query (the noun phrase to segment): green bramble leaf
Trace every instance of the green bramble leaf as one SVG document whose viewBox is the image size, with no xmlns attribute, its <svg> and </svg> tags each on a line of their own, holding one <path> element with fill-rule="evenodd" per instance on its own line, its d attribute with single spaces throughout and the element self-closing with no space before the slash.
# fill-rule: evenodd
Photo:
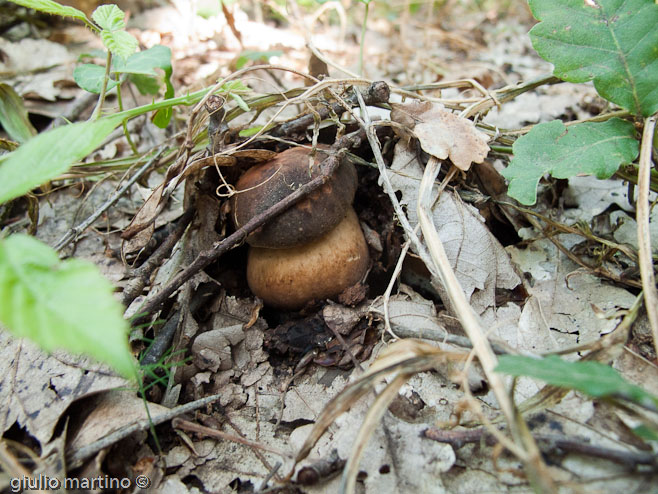
<svg viewBox="0 0 658 494">
<path fill-rule="evenodd" d="M 652 0 L 528 0 L 534 16 L 541 22 L 532 28 L 530 35 L 535 50 L 545 59 L 555 65 L 554 74 L 565 81 L 578 82 L 593 80 L 595 88 L 602 97 L 638 115 L 649 116 L 658 110 L 658 5 Z"/>
<path fill-rule="evenodd" d="M 152 76 L 148 76 L 140 74 L 131 74 L 129 77 L 131 82 L 134 84 L 142 95 L 158 95 L 161 85 L 161 84 L 157 77 Z"/>
<path fill-rule="evenodd" d="M 103 43 L 112 53 L 112 54 L 121 58 L 126 59 L 135 52 L 138 46 L 138 42 L 135 37 L 123 30 L 113 31 L 102 30 L 100 34 Z"/>
<path fill-rule="evenodd" d="M 75 18 L 87 23 L 91 23 L 83 12 L 73 7 L 60 5 L 60 4 L 51 0 L 11 0 L 13 3 L 42 12 L 49 14 Z"/>
<path fill-rule="evenodd" d="M 556 356 L 551 356 L 541 359 L 515 355 L 505 355 L 500 357 L 496 372 L 517 376 L 526 376 L 544 381 L 551 385 L 577 390 L 595 398 L 622 398 L 646 406 L 655 408 L 658 404 L 658 397 L 652 395 L 640 387 L 626 381 L 620 374 L 610 367 L 597 362 L 588 361 L 572 362 L 567 362 Z"/>
<path fill-rule="evenodd" d="M 73 74 L 75 82 L 83 89 L 89 92 L 96 94 L 100 94 L 105 74 L 105 68 L 94 64 L 84 64 L 76 67 Z M 107 85 L 107 90 L 114 88 L 118 82 L 110 78 Z"/>
<path fill-rule="evenodd" d="M 9 136 L 17 142 L 22 143 L 26 141 L 36 134 L 36 131 L 29 120 L 27 111 L 24 106 L 22 98 L 16 93 L 12 87 L 4 83 L 0 83 L 0 123 Z"/>
<path fill-rule="evenodd" d="M 154 77 L 149 77 L 157 75 L 153 68 L 161 68 L 164 72 L 165 92 L 164 99 L 174 98 L 174 89 L 171 79 L 172 74 L 171 55 L 171 50 L 167 47 L 160 45 L 155 45 L 147 50 L 134 54 L 127 59 L 124 63 L 117 61 L 117 71 L 120 72 L 128 73 L 131 80 L 142 94 L 157 94 L 159 90 L 159 85 Z M 172 116 L 172 108 L 168 107 L 157 111 L 153 117 L 153 121 L 155 125 L 161 128 L 166 128 Z"/>
<path fill-rule="evenodd" d="M 101 144 L 104 140 L 122 121 L 122 117 L 112 116 L 99 119 L 92 122 L 82 122 L 59 127 L 35 136 L 22 145 L 16 150 L 0 158 L 0 204 L 4 202 L 23 195 L 32 189 L 56 177 L 70 168 L 73 163 L 85 157 Z"/>
<path fill-rule="evenodd" d="M 111 31 L 116 31 L 125 29 L 125 20 L 124 22 L 125 14 L 117 5 L 111 4 L 109 5 L 102 5 L 95 9 L 92 15 L 92 19 L 100 26 L 102 30 Z"/>
<path fill-rule="evenodd" d="M 26 235 L 17 234 L 0 241 L 0 322 L 17 337 L 28 337 L 46 350 L 64 349 L 73 353 L 89 355 L 109 364 L 125 377 L 134 379 L 136 374 L 127 339 L 129 328 L 122 316 L 122 306 L 113 296 L 113 287 L 91 262 L 75 259 L 61 261 L 53 249 L 34 238 Z"/>
<path fill-rule="evenodd" d="M 166 88 L 165 98 L 170 98 L 174 96 L 174 90 L 171 80 L 172 71 L 171 58 L 171 50 L 167 47 L 160 45 L 156 45 L 148 49 L 134 54 L 126 60 L 115 60 L 113 67 L 114 72 L 128 74 L 130 79 L 137 87 L 141 94 L 150 94 L 154 95 L 158 94 L 160 87 L 158 75 L 154 69 L 158 68 L 163 70 L 165 75 L 164 80 Z"/>
<path fill-rule="evenodd" d="M 155 68 L 159 68 L 164 70 L 171 69 L 171 50 L 167 47 L 160 45 L 156 45 L 148 49 L 131 55 L 125 60 L 116 60 L 113 64 L 112 71 L 117 73 L 138 74 L 156 76 Z"/>
<path fill-rule="evenodd" d="M 580 174 L 589 174 L 601 179 L 608 178 L 615 173 L 621 164 L 631 162 L 638 156 L 638 142 L 634 136 L 634 128 L 632 123 L 616 118 L 600 123 L 581 123 L 567 127 L 558 120 L 537 125 L 527 134 L 517 139 L 513 146 L 514 157 L 502 174 L 510 182 L 508 194 L 523 204 L 530 205 L 536 202 L 536 193 L 539 180 L 547 173 L 556 178 L 567 178 Z"/>
</svg>

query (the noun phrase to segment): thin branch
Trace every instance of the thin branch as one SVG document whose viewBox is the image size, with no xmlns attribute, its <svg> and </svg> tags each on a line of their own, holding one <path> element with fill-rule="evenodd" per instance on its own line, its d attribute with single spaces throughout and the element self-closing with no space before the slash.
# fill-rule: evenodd
<svg viewBox="0 0 658 494">
<path fill-rule="evenodd" d="M 122 293 L 122 303 L 127 308 L 140 294 L 149 281 L 153 272 L 160 266 L 165 258 L 169 256 L 172 250 L 187 228 L 194 215 L 194 211 L 191 209 L 187 211 L 177 220 L 175 228 L 169 233 L 165 239 L 142 265 L 133 271 L 132 278 Z"/>
<path fill-rule="evenodd" d="M 131 178 L 90 216 L 77 226 L 69 230 L 58 242 L 54 247 L 56 251 L 59 251 L 89 227 L 123 195 L 140 177 L 158 161 L 164 150 L 162 146 Z"/>
<path fill-rule="evenodd" d="M 658 471 L 658 458 L 655 454 L 607 448 L 589 444 L 587 438 L 576 438 L 572 439 L 559 435 L 533 434 L 543 454 L 555 453 L 559 454 L 574 453 L 608 460 L 625 466 L 632 469 L 636 469 L 642 465 L 650 465 L 654 471 Z M 458 449 L 469 443 L 478 443 L 484 440 L 488 446 L 494 446 L 497 442 L 496 438 L 484 428 L 461 430 L 446 430 L 433 427 L 429 427 L 422 432 L 421 436 L 435 441 L 449 444 Z"/>
<path fill-rule="evenodd" d="M 177 407 L 158 415 L 154 415 L 152 420 L 146 419 L 138 420 L 119 429 L 86 446 L 82 447 L 75 451 L 71 451 L 67 452 L 67 466 L 70 470 L 79 467 L 89 457 L 138 431 L 147 429 L 152 425 L 158 425 L 174 418 L 178 416 L 200 408 L 215 401 L 219 400 L 222 394 L 215 394 Z"/>
<path fill-rule="evenodd" d="M 177 418 L 172 421 L 173 428 L 187 431 L 221 440 L 226 440 L 247 446 L 251 448 L 266 451 L 277 455 L 283 458 L 289 459 L 293 457 L 293 455 L 277 449 L 251 441 L 242 437 L 214 429 L 192 422 L 178 418 Z"/>
</svg>

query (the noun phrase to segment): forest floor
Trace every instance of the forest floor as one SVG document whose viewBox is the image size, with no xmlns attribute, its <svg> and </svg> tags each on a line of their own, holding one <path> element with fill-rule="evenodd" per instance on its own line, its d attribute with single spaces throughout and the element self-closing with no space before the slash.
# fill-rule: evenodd
<svg viewBox="0 0 658 494">
<path fill-rule="evenodd" d="M 519 458 L 494 439 L 494 434 L 508 435 L 495 389 L 477 360 L 466 362 L 471 344 L 432 264 L 408 238 L 419 223 L 422 181 L 428 157 L 413 141 L 404 120 L 382 105 L 370 105 L 366 117 L 390 123 L 380 137 L 386 181 L 369 142 L 352 150 L 357 159 L 358 185 L 354 206 L 369 244 L 371 263 L 365 282 L 332 302 L 314 302 L 295 312 L 268 307 L 251 294 L 245 280 L 247 245 L 239 245 L 193 276 L 160 308 L 157 324 L 140 326 L 130 337 L 135 355 L 143 357 L 151 340 L 171 326 L 175 333 L 144 377 L 146 401 L 156 428 L 149 429 L 143 398 L 107 368 L 63 353 L 45 354 L 36 347 L 0 332 L 0 422 L 7 444 L 0 455 L 4 487 L 18 474 L 123 478 L 149 477 L 149 493 L 332 493 L 351 483 L 339 473 L 347 460 L 359 493 L 532 493 L 526 466 L 539 465 L 539 476 L 560 492 L 658 492 L 657 465 L 645 443 L 631 432 L 637 420 L 626 410 L 573 391 L 541 394 L 544 383 L 521 377 L 511 393 L 542 453 L 541 459 Z M 658 370 L 647 317 L 642 311 L 630 329 L 621 324 L 640 294 L 638 273 L 632 260 L 604 257 L 601 238 L 636 250 L 635 208 L 627 181 L 586 176 L 541 181 L 537 204 L 525 210 L 508 197 L 500 171 L 509 163 L 509 152 L 491 146 L 512 141 L 531 125 L 556 119 L 570 121 L 591 118 L 607 106 L 590 84 L 544 84 L 475 117 L 492 150 L 477 158 L 478 130 L 453 128 L 448 138 L 465 148 L 467 164 L 458 170 L 446 162 L 436 180 L 446 188 L 431 195 L 431 219 L 462 289 L 497 353 L 536 355 L 569 350 L 570 361 L 594 352 L 628 379 L 658 396 Z M 284 7 L 273 1 L 231 5 L 232 21 L 210 1 L 202 17 L 187 2 L 175 1 L 148 8 L 136 2 L 119 3 L 129 14 L 128 29 L 145 49 L 160 44 L 171 48 L 175 96 L 208 88 L 239 70 L 243 102 L 262 95 L 278 95 L 278 105 L 243 113 L 228 121 L 225 146 L 245 140 L 237 131 L 319 110 L 325 101 L 380 80 L 390 85 L 392 104 L 410 103 L 414 95 L 457 112 L 493 98 L 490 92 L 550 76 L 553 67 L 534 52 L 527 32 L 535 22 L 524 3 L 477 8 L 452 1 L 417 6 L 372 3 L 362 46 L 363 3 L 348 1 Z M 136 153 L 120 128 L 82 162 L 32 196 L 16 201 L 1 225 L 10 232 L 29 231 L 52 247 L 97 210 L 159 149 L 159 160 L 85 231 L 61 246 L 60 255 L 93 261 L 125 300 L 128 318 L 137 315 L 142 304 L 203 252 L 234 232 L 227 192 L 254 154 L 235 165 L 173 172 L 188 129 L 193 128 L 195 158 L 202 156 L 207 145 L 205 110 L 193 121 L 190 107 L 178 106 L 167 129 L 159 129 L 147 115 L 130 121 L 127 128 Z M 22 96 L 34 126 L 41 132 L 65 115 L 81 122 L 89 117 L 97 100 L 76 85 L 72 76 L 80 56 L 103 48 L 99 38 L 78 23 L 37 16 L 38 23 L 18 20 L 0 37 L 0 76 Z M 355 118 L 343 118 L 343 131 L 332 114 L 319 125 L 273 139 L 260 136 L 250 146 L 278 152 L 297 141 L 332 144 L 338 133 L 358 130 Z M 158 262 L 138 296 L 126 299 L 139 267 L 152 255 Z M 128 81 L 122 89 L 124 107 L 149 104 L 153 96 L 140 94 Z M 425 122 L 429 140 L 440 137 L 436 121 L 421 110 L 392 105 Z M 139 210 L 154 213 L 146 237 L 121 234 L 140 222 Z M 178 232 L 172 251 L 157 259 L 156 248 Z M 119 110 L 115 90 L 104 105 L 107 113 Z M 153 196 L 163 182 L 171 191 L 166 200 Z M 6 467 L 6 459 L 21 459 L 23 467 Z M 227 96 L 227 114 L 241 103 Z M 302 75 L 329 77 L 316 83 Z"/>
</svg>

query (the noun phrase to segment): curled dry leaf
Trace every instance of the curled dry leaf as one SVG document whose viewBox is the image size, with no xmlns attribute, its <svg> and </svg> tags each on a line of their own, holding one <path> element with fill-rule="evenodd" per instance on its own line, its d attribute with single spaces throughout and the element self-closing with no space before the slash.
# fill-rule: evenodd
<svg viewBox="0 0 658 494">
<path fill-rule="evenodd" d="M 476 128 L 472 121 L 455 114 L 447 110 L 441 105 L 429 102 L 413 101 L 405 104 L 398 104 L 392 103 L 391 120 L 411 129 L 419 140 L 423 150 L 439 159 L 443 160 L 450 158 L 454 165 L 463 170 L 469 170 L 471 163 L 482 163 L 489 151 L 488 136 Z"/>
</svg>

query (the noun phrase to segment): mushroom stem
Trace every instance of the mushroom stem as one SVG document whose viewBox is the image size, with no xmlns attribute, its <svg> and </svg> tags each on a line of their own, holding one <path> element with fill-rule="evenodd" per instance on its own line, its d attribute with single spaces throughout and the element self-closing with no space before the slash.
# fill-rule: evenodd
<svg viewBox="0 0 658 494">
<path fill-rule="evenodd" d="M 255 247 L 250 248 L 247 269 L 247 279 L 250 289 L 268 305 L 282 309 L 293 310 L 300 309 L 313 300 L 320 300 L 336 297 L 346 289 L 360 282 L 369 265 L 369 257 L 367 245 L 356 214 L 350 206 L 344 219 L 328 233 L 312 242 L 300 246 L 283 249 L 275 249 Z"/>
</svg>

